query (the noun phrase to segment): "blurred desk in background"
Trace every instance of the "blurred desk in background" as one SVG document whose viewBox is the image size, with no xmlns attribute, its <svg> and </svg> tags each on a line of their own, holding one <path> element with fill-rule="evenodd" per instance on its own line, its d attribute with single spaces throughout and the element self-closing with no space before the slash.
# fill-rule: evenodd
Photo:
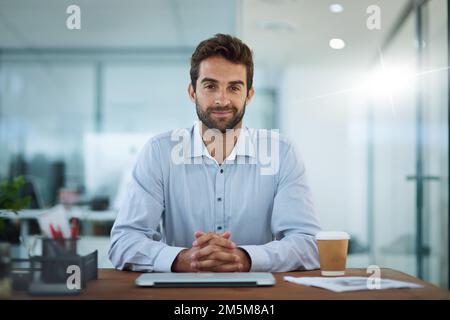
<svg viewBox="0 0 450 320">
<path fill-rule="evenodd" d="M 118 212 L 113 210 L 99 211 L 93 211 L 86 208 L 78 207 L 74 207 L 66 211 L 67 219 L 74 218 L 79 219 L 82 225 L 82 234 L 80 234 L 80 240 L 77 253 L 82 254 L 90 253 L 94 250 L 98 250 L 98 261 L 99 267 L 106 268 L 113 267 L 108 258 L 107 254 L 110 242 L 109 233 L 105 234 L 96 235 L 94 231 L 94 223 L 113 225 Z M 22 245 L 19 245 L 12 250 L 17 250 L 15 254 L 13 253 L 16 258 L 24 258 L 28 257 L 27 249 L 30 243 L 35 241 L 30 241 L 29 226 L 31 221 L 37 219 L 42 214 L 46 212 L 46 209 L 32 209 L 20 211 L 17 216 L 14 212 L 4 212 L 0 213 L 0 217 L 13 220 L 20 222 L 20 233 Z M 32 251 L 36 254 L 40 252 L 40 245 L 39 240 Z"/>
<path fill-rule="evenodd" d="M 73 207 L 65 211 L 68 219 L 72 218 L 76 218 L 85 223 L 90 224 L 94 222 L 114 222 L 118 212 L 114 210 L 94 211 L 87 209 L 79 207 Z M 47 209 L 31 209 L 23 210 L 16 214 L 12 212 L 4 212 L 0 213 L 0 217 L 13 220 L 19 220 L 21 229 L 21 235 L 23 239 L 27 239 L 29 232 L 29 224 L 30 220 L 34 220 L 38 218 L 42 214 L 51 208 Z"/>
<path fill-rule="evenodd" d="M 79 218 L 80 220 L 93 221 L 114 221 L 117 215 L 117 211 L 115 210 L 95 211 L 79 207 L 74 207 L 65 211 L 67 212 L 68 218 Z M 37 219 L 38 216 L 43 213 L 49 209 L 27 209 L 21 211 L 17 214 L 10 212 L 4 212 L 0 213 L 0 217 L 12 219 L 28 220 L 33 219 Z"/>
</svg>

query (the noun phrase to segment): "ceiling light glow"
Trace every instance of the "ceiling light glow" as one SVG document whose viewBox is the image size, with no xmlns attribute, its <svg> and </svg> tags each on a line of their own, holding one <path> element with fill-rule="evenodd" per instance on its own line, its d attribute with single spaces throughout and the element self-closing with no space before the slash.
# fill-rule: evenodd
<svg viewBox="0 0 450 320">
<path fill-rule="evenodd" d="M 345 43 L 342 39 L 336 38 L 329 40 L 329 46 L 334 49 L 339 50 L 344 48 L 345 47 Z"/>
</svg>

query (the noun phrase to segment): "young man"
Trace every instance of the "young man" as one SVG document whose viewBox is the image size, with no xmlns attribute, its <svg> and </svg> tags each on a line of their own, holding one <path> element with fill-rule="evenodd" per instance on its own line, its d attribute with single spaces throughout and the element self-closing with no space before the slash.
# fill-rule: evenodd
<svg viewBox="0 0 450 320">
<path fill-rule="evenodd" d="M 151 138 L 141 152 L 134 169 L 127 197 L 118 215 L 111 233 L 110 259 L 116 268 L 140 271 L 169 272 L 194 272 L 203 271 L 226 272 L 267 271 L 276 272 L 319 268 L 317 247 L 314 236 L 321 229 L 314 215 L 310 191 L 305 180 L 305 169 L 303 163 L 297 158 L 291 145 L 286 139 L 271 131 L 249 129 L 241 125 L 246 109 L 254 94 L 253 83 L 253 62 L 251 50 L 237 38 L 228 35 L 218 34 L 199 44 L 192 56 L 188 91 L 190 98 L 195 104 L 199 121 L 181 135 L 179 131 L 173 131 Z M 267 157 L 267 145 L 271 151 Z M 268 159 L 271 166 L 267 168 Z M 183 137 L 182 143 L 178 138 Z"/>
</svg>

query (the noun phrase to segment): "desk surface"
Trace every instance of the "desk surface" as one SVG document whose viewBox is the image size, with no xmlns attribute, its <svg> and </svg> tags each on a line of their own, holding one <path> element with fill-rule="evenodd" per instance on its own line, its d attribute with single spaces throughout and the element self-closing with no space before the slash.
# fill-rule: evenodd
<svg viewBox="0 0 450 320">
<path fill-rule="evenodd" d="M 286 300 L 319 299 L 441 299 L 450 299 L 450 293 L 433 285 L 406 274 L 390 269 L 381 269 L 381 278 L 408 281 L 424 285 L 421 289 L 399 289 L 377 290 L 342 293 L 335 293 L 327 290 L 299 285 L 284 281 L 283 276 L 287 275 L 299 277 L 304 276 L 320 276 L 320 270 L 300 272 L 274 273 L 277 283 L 272 287 L 211 288 L 144 288 L 135 286 L 134 281 L 141 274 L 135 272 L 119 271 L 111 269 L 99 269 L 99 279 L 90 281 L 80 295 L 67 297 L 57 296 L 47 296 L 43 297 L 31 296 L 24 292 L 14 292 L 12 299 L 124 299 L 177 300 L 273 300 L 281 299 Z M 347 269 L 346 276 L 368 276 L 364 269 Z"/>
</svg>

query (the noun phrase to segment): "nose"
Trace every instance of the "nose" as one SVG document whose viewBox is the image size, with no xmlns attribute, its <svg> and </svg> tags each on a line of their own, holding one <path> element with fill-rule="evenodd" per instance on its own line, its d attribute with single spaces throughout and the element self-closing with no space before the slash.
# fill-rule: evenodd
<svg viewBox="0 0 450 320">
<path fill-rule="evenodd" d="M 215 106 L 220 106 L 222 107 L 230 105 L 230 100 L 227 95 L 226 89 L 222 89 L 224 90 L 220 90 L 215 98 L 215 103 L 214 101 Z"/>
</svg>

